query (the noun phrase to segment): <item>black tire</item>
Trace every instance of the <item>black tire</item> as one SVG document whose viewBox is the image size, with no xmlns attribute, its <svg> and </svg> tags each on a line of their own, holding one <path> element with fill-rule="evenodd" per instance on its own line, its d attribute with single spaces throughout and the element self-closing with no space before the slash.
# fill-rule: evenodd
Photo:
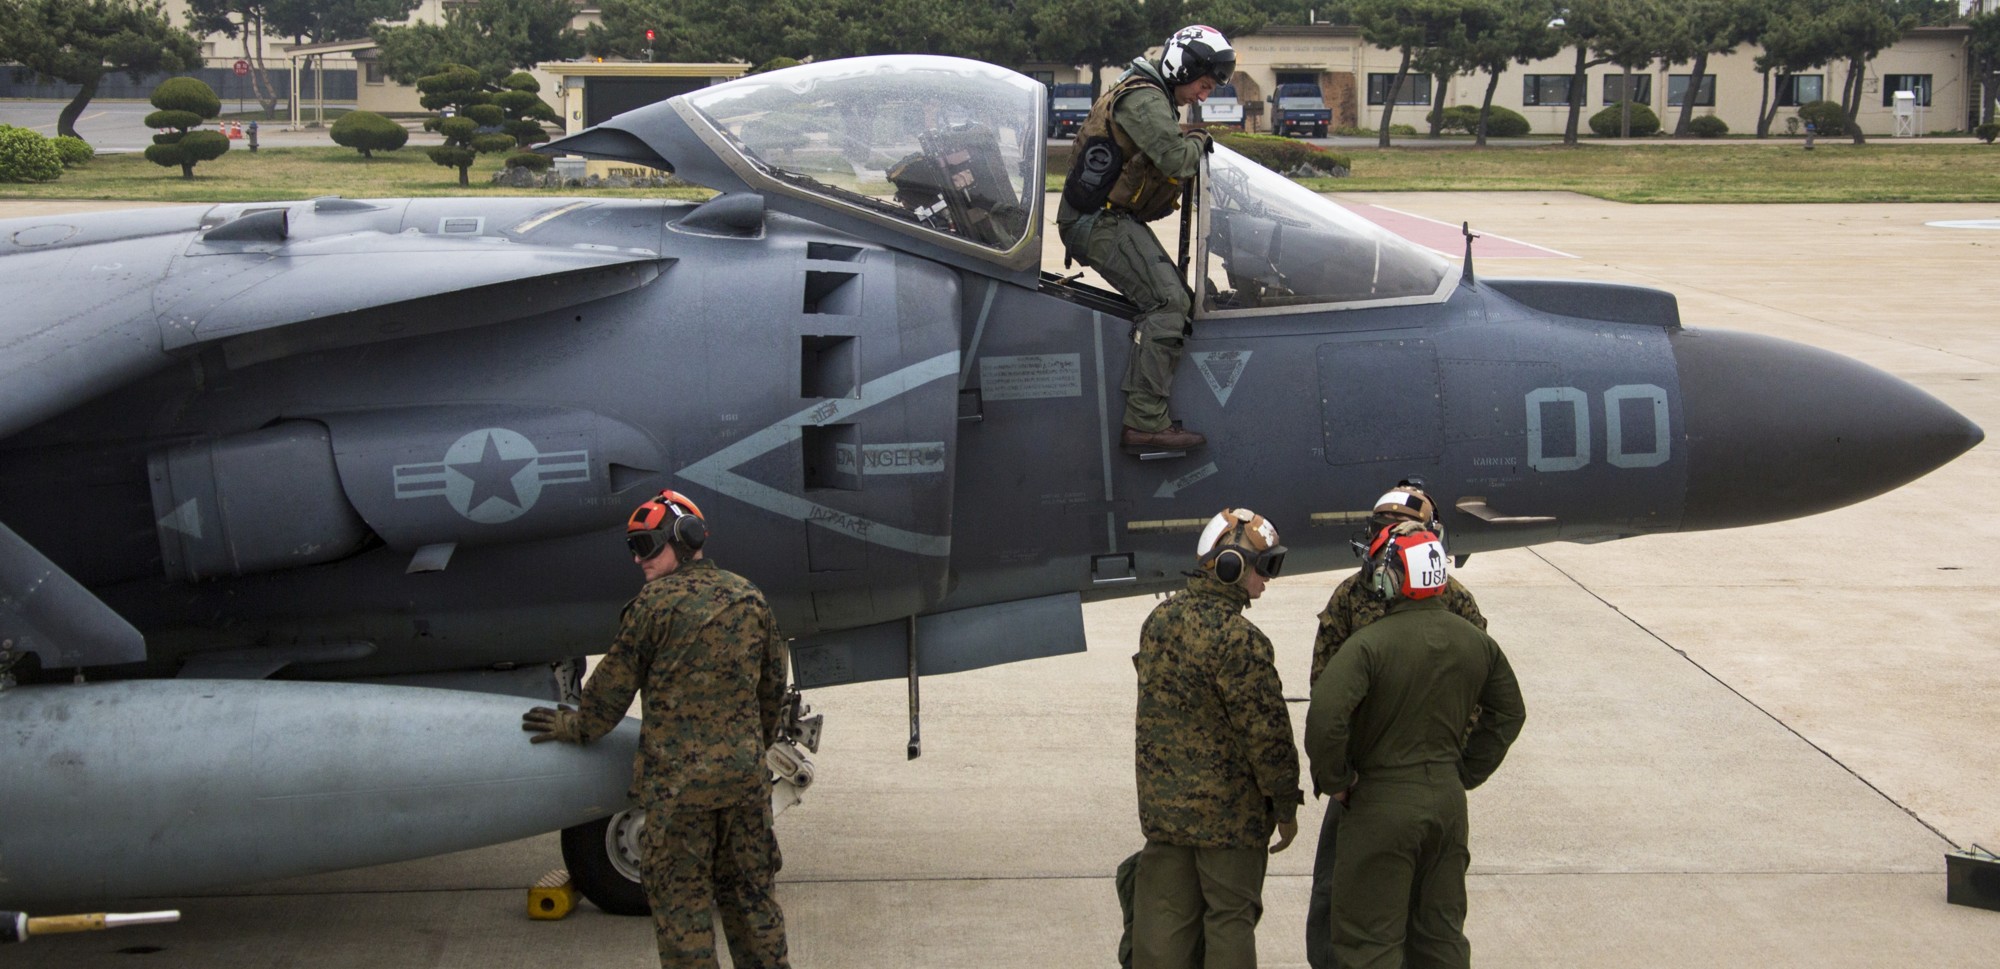
<svg viewBox="0 0 2000 969">
<path fill-rule="evenodd" d="M 611 858 L 607 837 L 612 820 L 626 818 L 626 813 L 562 829 L 561 836 L 562 852 L 573 886 L 592 903 L 607 914 L 626 916 L 645 916 L 652 914 L 642 884 L 624 871 Z M 635 818 L 643 818 L 643 814 L 635 808 L 630 814 Z"/>
</svg>

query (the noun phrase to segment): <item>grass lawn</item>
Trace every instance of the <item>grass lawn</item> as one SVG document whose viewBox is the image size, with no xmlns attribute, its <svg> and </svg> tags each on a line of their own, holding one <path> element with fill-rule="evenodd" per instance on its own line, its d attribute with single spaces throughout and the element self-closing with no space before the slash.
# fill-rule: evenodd
<svg viewBox="0 0 2000 969">
<path fill-rule="evenodd" d="M 1352 150 L 1354 176 L 1304 182 L 1320 192 L 1564 190 L 1624 202 L 2000 202 L 2000 147 L 1981 144 L 1890 143 L 1861 146 L 1825 143 L 1807 153 L 1797 141 L 1708 145 L 1680 145 Z M 175 202 L 266 201 L 332 195 L 363 197 L 532 194 L 536 191 L 493 187 L 488 180 L 500 164 L 499 156 L 483 156 L 471 171 L 471 187 L 459 188 L 455 171 L 432 164 L 419 147 L 362 158 L 353 150 L 335 147 L 269 149 L 253 154 L 238 146 L 219 159 L 198 165 L 190 181 L 135 154 L 103 156 L 49 184 L 0 183 L 0 198 L 62 198 Z M 699 189 L 547 189 L 545 194 L 644 197 L 707 195 Z M 1060 189 L 1059 171 L 1050 177 L 1050 189 Z"/>
<path fill-rule="evenodd" d="M 458 187 L 456 170 L 433 164 L 420 148 L 407 148 L 365 159 L 352 149 L 335 147 L 265 149 L 252 154 L 238 142 L 221 158 L 196 165 L 193 179 L 182 179 L 179 168 L 164 168 L 148 162 L 138 153 L 99 156 L 84 166 L 66 170 L 59 180 L 46 183 L 0 183 L 0 198 L 52 198 L 176 202 L 275 201 L 333 195 L 355 198 L 530 194 L 653 197 L 680 195 L 702 197 L 712 193 L 694 189 L 531 189 L 497 188 L 490 184 L 491 175 L 501 167 L 500 155 L 482 156 L 470 171 L 470 187 Z"/>
<path fill-rule="evenodd" d="M 1798 141 L 1704 145 L 1600 146 L 1467 149 L 1342 149 L 1353 154 L 1353 177 L 1343 179 L 1313 179 L 1304 183 L 1319 191 L 1565 190 L 1621 202 L 1945 202 L 2000 201 L 2000 147 L 1981 144 L 1830 144 L 1823 139 L 1813 151 L 1805 151 Z"/>
</svg>

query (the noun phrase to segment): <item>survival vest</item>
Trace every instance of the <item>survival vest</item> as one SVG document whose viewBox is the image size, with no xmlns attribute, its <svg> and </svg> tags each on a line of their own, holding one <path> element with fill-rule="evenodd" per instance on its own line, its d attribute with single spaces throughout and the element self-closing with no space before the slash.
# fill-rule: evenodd
<svg viewBox="0 0 2000 969">
<path fill-rule="evenodd" d="M 1167 177 L 1112 118 L 1114 106 L 1123 97 L 1146 87 L 1172 98 L 1162 82 L 1144 72 L 1133 70 L 1096 102 L 1078 132 L 1071 169 L 1065 187 L 1064 200 L 1079 213 L 1095 212 L 1107 206 L 1128 213 L 1141 222 L 1155 221 L 1177 210 L 1182 192 L 1179 180 Z"/>
</svg>

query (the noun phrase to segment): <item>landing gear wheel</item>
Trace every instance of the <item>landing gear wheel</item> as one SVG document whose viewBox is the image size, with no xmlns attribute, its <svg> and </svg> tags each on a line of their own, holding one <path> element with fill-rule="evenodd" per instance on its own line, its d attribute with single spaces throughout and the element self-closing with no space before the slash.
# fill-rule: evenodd
<svg viewBox="0 0 2000 969">
<path fill-rule="evenodd" d="M 574 887 L 598 908 L 609 915 L 644 916 L 652 913 L 641 882 L 639 836 L 645 817 L 644 808 L 632 808 L 610 817 L 563 829 L 561 836 L 562 853 Z"/>
</svg>

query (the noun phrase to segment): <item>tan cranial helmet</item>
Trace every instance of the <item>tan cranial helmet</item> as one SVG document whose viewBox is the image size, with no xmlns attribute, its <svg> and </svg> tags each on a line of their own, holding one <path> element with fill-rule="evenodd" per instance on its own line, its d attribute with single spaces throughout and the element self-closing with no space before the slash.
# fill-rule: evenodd
<svg viewBox="0 0 2000 969">
<path fill-rule="evenodd" d="M 1276 578 L 1281 571 L 1286 550 L 1279 542 L 1276 529 L 1263 517 L 1245 507 L 1221 511 L 1208 522 L 1198 543 L 1197 552 L 1202 568 L 1224 583 L 1233 584 L 1241 580 L 1248 566 L 1266 578 Z"/>
<path fill-rule="evenodd" d="M 1428 525 L 1437 519 L 1436 509 L 1432 501 L 1421 487 L 1408 484 L 1400 484 L 1380 497 L 1374 506 L 1373 515 L 1380 517 L 1395 517 Z"/>
</svg>

